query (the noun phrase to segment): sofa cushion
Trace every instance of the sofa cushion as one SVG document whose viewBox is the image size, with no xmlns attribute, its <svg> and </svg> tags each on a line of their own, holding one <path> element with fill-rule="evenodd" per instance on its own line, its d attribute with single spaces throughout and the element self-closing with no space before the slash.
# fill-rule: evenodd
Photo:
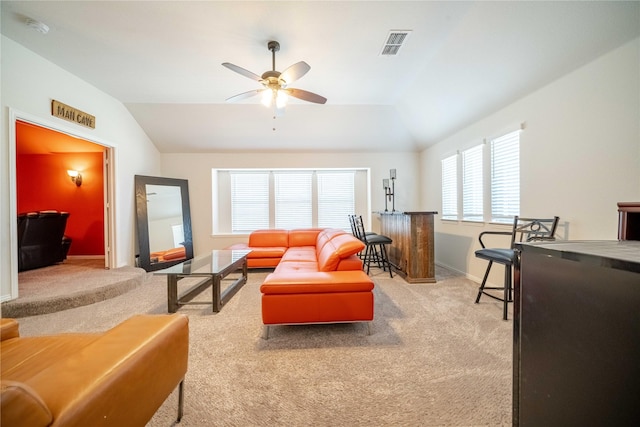
<svg viewBox="0 0 640 427">
<path fill-rule="evenodd" d="M 227 250 L 245 250 L 252 251 L 247 255 L 248 267 L 251 268 L 272 268 L 277 266 L 284 253 L 286 253 L 287 248 L 283 247 L 267 247 L 251 248 L 245 243 L 238 243 L 224 248 Z"/>
<path fill-rule="evenodd" d="M 87 334 L 68 333 L 54 336 L 41 336 L 14 338 L 2 342 L 0 370 L 0 376 L 5 379 L 28 383 L 31 379 L 50 367 L 53 362 L 65 359 L 73 355 L 83 348 L 99 339 L 100 334 L 86 333 Z"/>
<path fill-rule="evenodd" d="M 315 228 L 310 229 L 298 229 L 290 230 L 288 236 L 288 244 L 289 248 L 295 247 L 308 246 L 315 246 L 318 234 L 324 229 Z"/>
<path fill-rule="evenodd" d="M 0 386 L 1 400 L 1 424 L 9 426 L 14 425 L 26 425 L 34 427 L 41 426 L 47 426 L 51 424 L 53 420 L 51 412 L 45 403 L 32 388 L 21 382 L 3 379 Z"/>
<path fill-rule="evenodd" d="M 265 230 L 257 230 L 252 232 L 249 237 L 248 246 L 252 248 L 261 247 L 282 247 L 286 249 L 288 246 L 288 231 L 280 229 L 269 229 Z"/>
<path fill-rule="evenodd" d="M 317 238 L 316 241 L 316 249 L 318 253 L 322 250 L 323 246 L 335 235 L 336 231 L 337 230 L 331 229 L 325 229 L 319 233 Z M 338 232 L 340 232 L 345 233 L 341 231 L 343 230 L 338 230 Z"/>
<path fill-rule="evenodd" d="M 318 265 L 316 261 L 281 261 L 273 272 L 282 273 L 287 273 L 310 272 L 318 272 Z"/>
<path fill-rule="evenodd" d="M 337 268 L 341 260 L 356 254 L 364 249 L 365 245 L 353 236 L 345 233 L 340 235 L 336 235 L 324 245 L 322 249 L 318 254 L 318 267 L 319 271 L 335 271 Z"/>
<path fill-rule="evenodd" d="M 276 247 L 271 246 L 267 247 L 254 247 L 248 248 L 252 251 L 247 255 L 247 259 L 258 258 L 280 258 L 284 255 L 287 250 L 287 247 Z"/>
<path fill-rule="evenodd" d="M 282 257 L 282 261 L 300 261 L 307 262 L 311 261 L 317 263 L 317 259 L 315 247 L 306 246 L 302 247 L 295 247 L 289 248 L 286 252 Z"/>
<path fill-rule="evenodd" d="M 339 235 L 346 234 L 345 230 L 337 229 L 326 229 L 321 232 L 318 235 L 315 246 L 316 246 L 316 250 L 318 257 L 325 245 L 333 238 Z"/>
</svg>

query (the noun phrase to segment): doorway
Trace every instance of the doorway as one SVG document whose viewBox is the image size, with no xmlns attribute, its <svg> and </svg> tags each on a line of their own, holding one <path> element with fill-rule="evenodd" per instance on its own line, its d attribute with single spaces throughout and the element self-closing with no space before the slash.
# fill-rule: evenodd
<svg viewBox="0 0 640 427">
<path fill-rule="evenodd" d="M 113 196 L 113 146 L 101 142 L 81 132 L 16 113 L 10 116 L 11 185 L 10 220 L 15 228 L 18 212 L 48 209 L 70 211 L 66 234 L 74 234 L 78 237 L 72 242 L 68 257 L 103 258 L 105 270 L 115 265 L 114 242 L 114 216 L 111 208 Z M 11 229 L 12 273 L 11 300 L 19 297 L 17 255 L 17 230 Z M 76 170 L 84 176 L 80 186 L 68 175 L 67 170 Z M 46 192 L 60 194 L 53 200 Z M 38 202 L 38 193 L 43 193 L 42 202 Z"/>
</svg>

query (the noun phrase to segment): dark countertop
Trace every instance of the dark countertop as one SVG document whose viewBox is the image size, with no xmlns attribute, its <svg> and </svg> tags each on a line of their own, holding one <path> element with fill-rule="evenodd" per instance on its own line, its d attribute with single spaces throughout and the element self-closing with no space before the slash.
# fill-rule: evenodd
<svg viewBox="0 0 640 427">
<path fill-rule="evenodd" d="M 640 273 L 640 241 L 621 241 L 564 241 L 544 242 L 516 243 L 516 246 L 524 253 L 537 253 L 552 256 L 607 268 L 612 268 L 631 272 Z"/>
<path fill-rule="evenodd" d="M 374 213 L 382 215 L 416 215 L 425 214 L 434 215 L 438 213 L 437 211 L 412 211 L 408 212 L 400 211 L 395 210 L 397 211 L 380 211 L 374 212 Z"/>
</svg>

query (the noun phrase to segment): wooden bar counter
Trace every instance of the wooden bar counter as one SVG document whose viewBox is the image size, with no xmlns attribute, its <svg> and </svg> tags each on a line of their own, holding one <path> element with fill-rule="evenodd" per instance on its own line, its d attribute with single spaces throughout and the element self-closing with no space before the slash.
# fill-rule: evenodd
<svg viewBox="0 0 640 427">
<path fill-rule="evenodd" d="M 381 234 L 392 238 L 393 242 L 388 249 L 389 260 L 408 283 L 436 283 L 435 272 L 434 223 L 434 217 L 437 212 L 396 212 L 376 212 L 380 215 L 381 225 Z"/>
</svg>

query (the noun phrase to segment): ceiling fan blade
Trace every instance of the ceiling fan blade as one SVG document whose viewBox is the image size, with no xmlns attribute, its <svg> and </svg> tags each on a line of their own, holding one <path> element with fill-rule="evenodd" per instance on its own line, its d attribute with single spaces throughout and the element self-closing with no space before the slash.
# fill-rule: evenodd
<svg viewBox="0 0 640 427">
<path fill-rule="evenodd" d="M 283 90 L 289 95 L 302 100 L 319 104 L 326 104 L 327 99 L 317 94 L 307 91 L 299 89 L 289 88 Z"/>
<path fill-rule="evenodd" d="M 248 98 L 256 95 L 268 89 L 255 89 L 257 90 L 253 90 L 236 95 L 226 99 L 227 102 L 233 102 Z"/>
<path fill-rule="evenodd" d="M 311 68 L 306 62 L 301 61 L 289 67 L 280 74 L 280 79 L 284 81 L 287 85 L 291 83 L 305 75 Z"/>
<path fill-rule="evenodd" d="M 256 74 L 243 68 L 233 64 L 225 62 L 226 63 L 222 63 L 222 65 L 231 70 L 251 79 L 255 80 L 259 82 L 263 79 L 262 78 Z"/>
</svg>

